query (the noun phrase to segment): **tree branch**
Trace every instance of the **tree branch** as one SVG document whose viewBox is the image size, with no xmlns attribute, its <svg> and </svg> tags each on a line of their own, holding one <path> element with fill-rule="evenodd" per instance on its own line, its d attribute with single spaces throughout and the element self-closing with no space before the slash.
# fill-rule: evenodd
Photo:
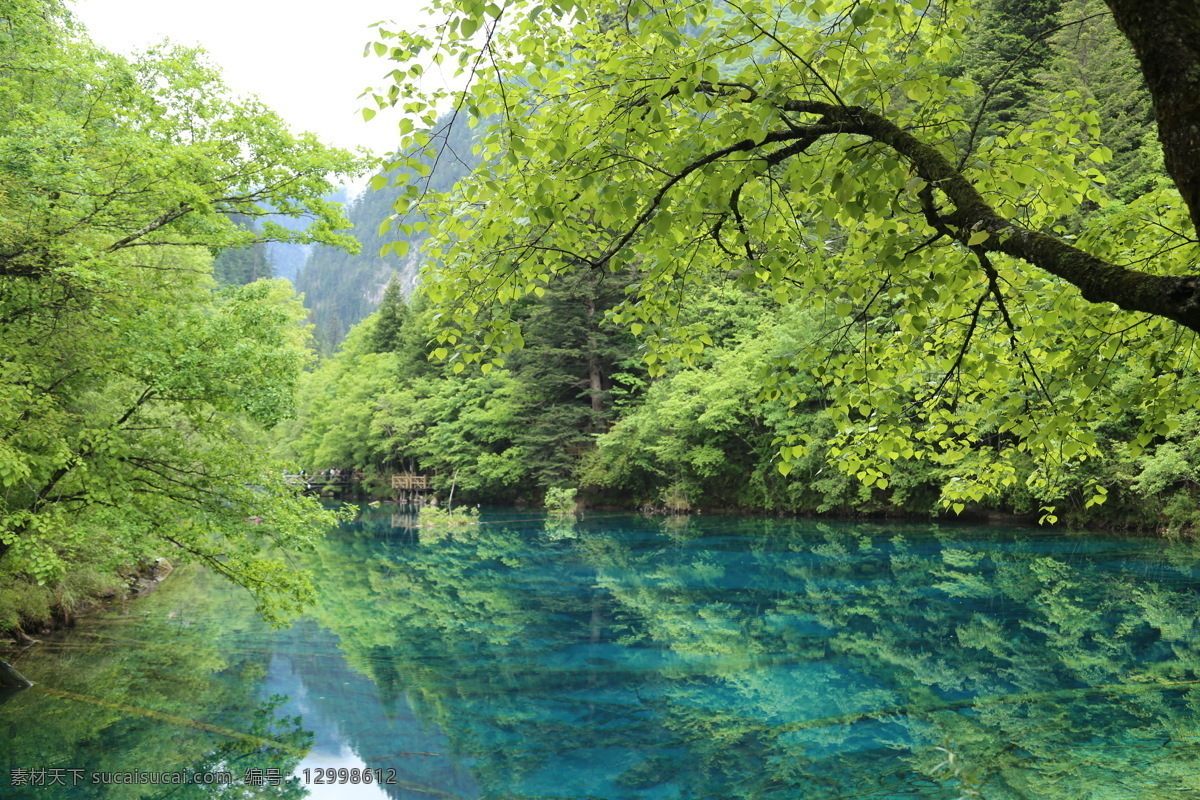
<svg viewBox="0 0 1200 800">
<path fill-rule="evenodd" d="M 127 236 L 109 245 L 106 250 L 110 252 L 123 248 L 140 238 L 184 216 L 193 210 L 191 206 L 186 203 L 182 203 L 173 210 L 163 214 Z"/>
<path fill-rule="evenodd" d="M 784 109 L 794 113 L 821 114 L 825 124 L 847 133 L 862 135 L 889 147 L 909 161 L 921 177 L 947 197 L 954 206 L 953 212 L 934 215 L 964 245 L 974 233 L 985 230 L 990 237 L 979 245 L 984 251 L 1004 253 L 1025 261 L 1076 286 L 1090 303 L 1112 303 L 1127 311 L 1139 311 L 1174 320 L 1185 327 L 1200 332 L 1200 275 L 1160 276 L 1112 264 L 1042 232 L 1024 228 L 999 214 L 961 172 L 935 147 L 925 143 L 883 116 L 859 107 L 844 108 L 827 103 L 794 100 L 785 102 Z M 1197 167 L 1197 192 L 1200 197 L 1200 163 Z"/>
</svg>

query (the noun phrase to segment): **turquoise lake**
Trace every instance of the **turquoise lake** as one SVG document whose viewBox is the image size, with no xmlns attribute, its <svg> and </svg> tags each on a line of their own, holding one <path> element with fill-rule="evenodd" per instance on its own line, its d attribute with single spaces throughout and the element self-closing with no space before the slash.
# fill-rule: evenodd
<svg viewBox="0 0 1200 800">
<path fill-rule="evenodd" d="M 1195 543 L 1034 530 L 697 517 L 673 519 L 598 514 L 573 523 L 550 523 L 537 514 L 486 514 L 478 527 L 417 531 L 410 516 L 364 507 L 362 519 L 337 531 L 298 563 L 314 571 L 322 594 L 318 607 L 287 630 L 273 631 L 258 620 L 245 593 L 196 568 L 181 567 L 151 596 L 88 619 L 32 648 L 0 648 L 2 656 L 38 685 L 0 703 L 0 798 L 235 798 L 689 800 L 693 798 L 1087 800 L 1200 798 L 1200 550 Z"/>
</svg>

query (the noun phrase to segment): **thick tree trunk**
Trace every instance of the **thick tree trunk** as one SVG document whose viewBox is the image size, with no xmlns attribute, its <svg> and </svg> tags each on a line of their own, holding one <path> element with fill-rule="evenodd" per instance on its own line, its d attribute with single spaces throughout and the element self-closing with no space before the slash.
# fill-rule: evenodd
<svg viewBox="0 0 1200 800">
<path fill-rule="evenodd" d="M 1200 3 L 1195 0 L 1106 0 L 1118 27 L 1133 45 L 1153 100 L 1166 169 L 1178 188 L 1189 210 L 1194 228 L 1200 232 Z"/>
</svg>

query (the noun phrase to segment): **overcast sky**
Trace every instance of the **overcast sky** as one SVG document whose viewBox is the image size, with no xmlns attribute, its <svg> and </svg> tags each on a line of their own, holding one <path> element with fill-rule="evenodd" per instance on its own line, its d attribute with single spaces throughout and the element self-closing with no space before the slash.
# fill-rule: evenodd
<svg viewBox="0 0 1200 800">
<path fill-rule="evenodd" d="M 127 53 L 168 38 L 181 44 L 199 44 L 211 53 L 213 60 L 223 68 L 227 83 L 239 93 L 253 93 L 288 120 L 296 130 L 312 131 L 327 143 L 349 148 L 360 144 L 382 154 L 395 146 L 397 116 L 380 115 L 368 123 L 362 120 L 359 95 L 366 87 L 380 84 L 391 67 L 385 60 L 363 56 L 364 46 L 371 38 L 370 24 L 388 19 L 405 28 L 419 21 L 425 0 L 344 0 L 301 2 L 282 0 L 206 0 L 202 2 L 175 2 L 171 0 L 75 0 L 74 11 L 97 43 L 109 49 Z"/>
</svg>

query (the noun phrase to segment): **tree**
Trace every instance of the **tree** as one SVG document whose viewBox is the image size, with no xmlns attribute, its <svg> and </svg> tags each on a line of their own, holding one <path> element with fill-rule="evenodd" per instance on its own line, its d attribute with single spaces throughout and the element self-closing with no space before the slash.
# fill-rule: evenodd
<svg viewBox="0 0 1200 800">
<path fill-rule="evenodd" d="M 1129 43 L 1116 27 L 1102 0 L 1067 0 L 1063 5 L 1056 29 L 1050 36 L 1052 54 L 1042 81 L 1048 86 L 1070 86 L 1098 102 L 1097 111 L 1105 123 L 1106 143 L 1113 151 L 1113 161 L 1102 166 L 1114 196 L 1128 202 L 1152 190 L 1161 173 L 1161 157 L 1154 129 L 1154 113 L 1141 71 Z"/>
<path fill-rule="evenodd" d="M 262 241 L 322 242 L 354 247 L 353 239 L 336 231 L 348 225 L 338 206 L 321 199 L 331 174 L 360 170 L 366 165 L 346 152 L 328 149 L 309 134 L 294 136 L 278 116 L 255 100 L 233 97 L 200 50 L 161 46 L 131 61 L 94 47 L 51 4 L 33 3 L 48 10 L 46 19 L 23 9 L 24 3 L 10 2 L 0 49 L 4 73 L 3 102 L 9 110 L 2 128 L 5 180 L 5 224 L 0 242 L 0 276 L 49 279 L 84 262 L 96 269 L 119 253 L 141 253 L 155 247 L 191 244 L 220 249 Z M 274 214 L 309 217 L 313 222 L 301 233 L 266 220 L 259 234 L 238 222 Z"/>
<path fill-rule="evenodd" d="M 233 98 L 198 50 L 158 47 L 130 61 L 89 44 L 56 3 L 9 0 L 0 4 L 0 183 L 0 568 L 6 578 L 51 584 L 84 565 L 112 573 L 153 555 L 195 558 L 249 589 L 272 620 L 310 600 L 312 587 L 279 550 L 303 546 L 335 517 L 283 481 L 282 467 L 266 458 L 260 431 L 290 414 L 296 380 L 309 355 L 300 304 L 286 284 L 266 280 L 218 291 L 212 277 L 212 251 L 268 240 L 354 245 L 339 232 L 347 224 L 338 207 L 325 201 L 331 176 L 362 170 L 363 160 L 289 132 L 283 121 L 256 101 Z M 312 223 L 301 233 L 265 220 L 257 232 L 233 219 L 261 219 L 270 213 L 307 217 Z"/>
<path fill-rule="evenodd" d="M 386 287 L 383 297 L 377 310 L 369 337 L 369 347 L 375 352 L 384 352 L 396 350 L 400 347 L 405 327 L 411 316 L 399 281 L 394 274 Z"/>
<path fill-rule="evenodd" d="M 513 311 L 523 331 L 524 346 L 506 364 L 519 387 L 517 415 L 523 422 L 513 440 L 522 451 L 530 478 L 541 487 L 575 483 L 580 455 L 590 448 L 596 435 L 608 429 L 616 416 L 611 400 L 613 391 L 629 392 L 638 370 L 635 343 L 626 330 L 607 321 L 605 312 L 624 294 L 623 278 L 600 272 L 584 272 L 567 276 L 547 288 L 544 296 L 526 299 Z"/>
<path fill-rule="evenodd" d="M 972 28 L 960 67 L 980 84 L 992 88 L 985 103 L 985 124 L 991 115 L 1004 122 L 1011 122 L 1026 112 L 1040 87 L 1040 75 L 1050 58 L 1051 46 L 1045 33 L 1054 27 L 1055 17 L 1062 4 L 1059 0 L 992 0 L 980 4 L 978 22 Z M 1077 15 L 1069 19 L 1078 20 L 1084 15 Z"/>
<path fill-rule="evenodd" d="M 780 361 L 766 378 L 765 394 L 802 400 L 803 372 L 817 377 L 840 434 L 829 452 L 841 468 L 871 485 L 884 486 L 897 459 L 923 458 L 958 471 L 942 498 L 956 509 L 1015 484 L 1019 464 L 1033 460 L 1028 482 L 1048 503 L 1061 493 L 1061 476 L 1099 453 L 1095 427 L 1120 408 L 1137 416 L 1135 448 L 1171 431 L 1172 414 L 1200 400 L 1191 360 L 1200 313 L 1194 232 L 1200 215 L 1200 142 L 1189 134 L 1200 117 L 1200 92 L 1184 78 L 1199 63 L 1196 3 L 1108 3 L 1147 77 L 1172 182 L 1122 205 L 1105 193 L 1102 166 L 1113 157 L 1093 103 L 1073 90 L 1048 99 L 1036 113 L 981 124 L 990 102 L 1006 86 L 953 75 L 979 21 L 970 2 L 729 2 L 480 3 L 438 0 L 436 30 L 380 31 L 379 50 L 398 63 L 394 86 L 379 101 L 424 110 L 429 130 L 412 133 L 397 167 L 437 152 L 442 134 L 433 124 L 441 96 L 422 97 L 409 79 L 429 61 L 454 63 L 470 82 L 452 98 L 459 113 L 486 120 L 478 146 L 486 163 L 452 193 L 426 192 L 419 182 L 408 185 L 396 211 L 427 217 L 441 268 L 428 272 L 428 295 L 444 309 L 441 339 L 469 362 L 485 362 L 520 341 L 506 306 L 563 275 L 585 270 L 626 272 L 630 293 L 611 315 L 647 340 L 651 369 L 695 358 L 708 334 L 672 324 L 680 295 L 724 279 L 784 302 L 803 302 L 842 323 L 824 347 Z M 781 472 L 808 450 L 800 435 L 777 442 Z M 1137 391 L 1115 394 L 1110 381 L 1118 358 Z M 1088 489 L 1088 504 L 1103 501 L 1106 489 L 1097 482 Z"/>
</svg>

